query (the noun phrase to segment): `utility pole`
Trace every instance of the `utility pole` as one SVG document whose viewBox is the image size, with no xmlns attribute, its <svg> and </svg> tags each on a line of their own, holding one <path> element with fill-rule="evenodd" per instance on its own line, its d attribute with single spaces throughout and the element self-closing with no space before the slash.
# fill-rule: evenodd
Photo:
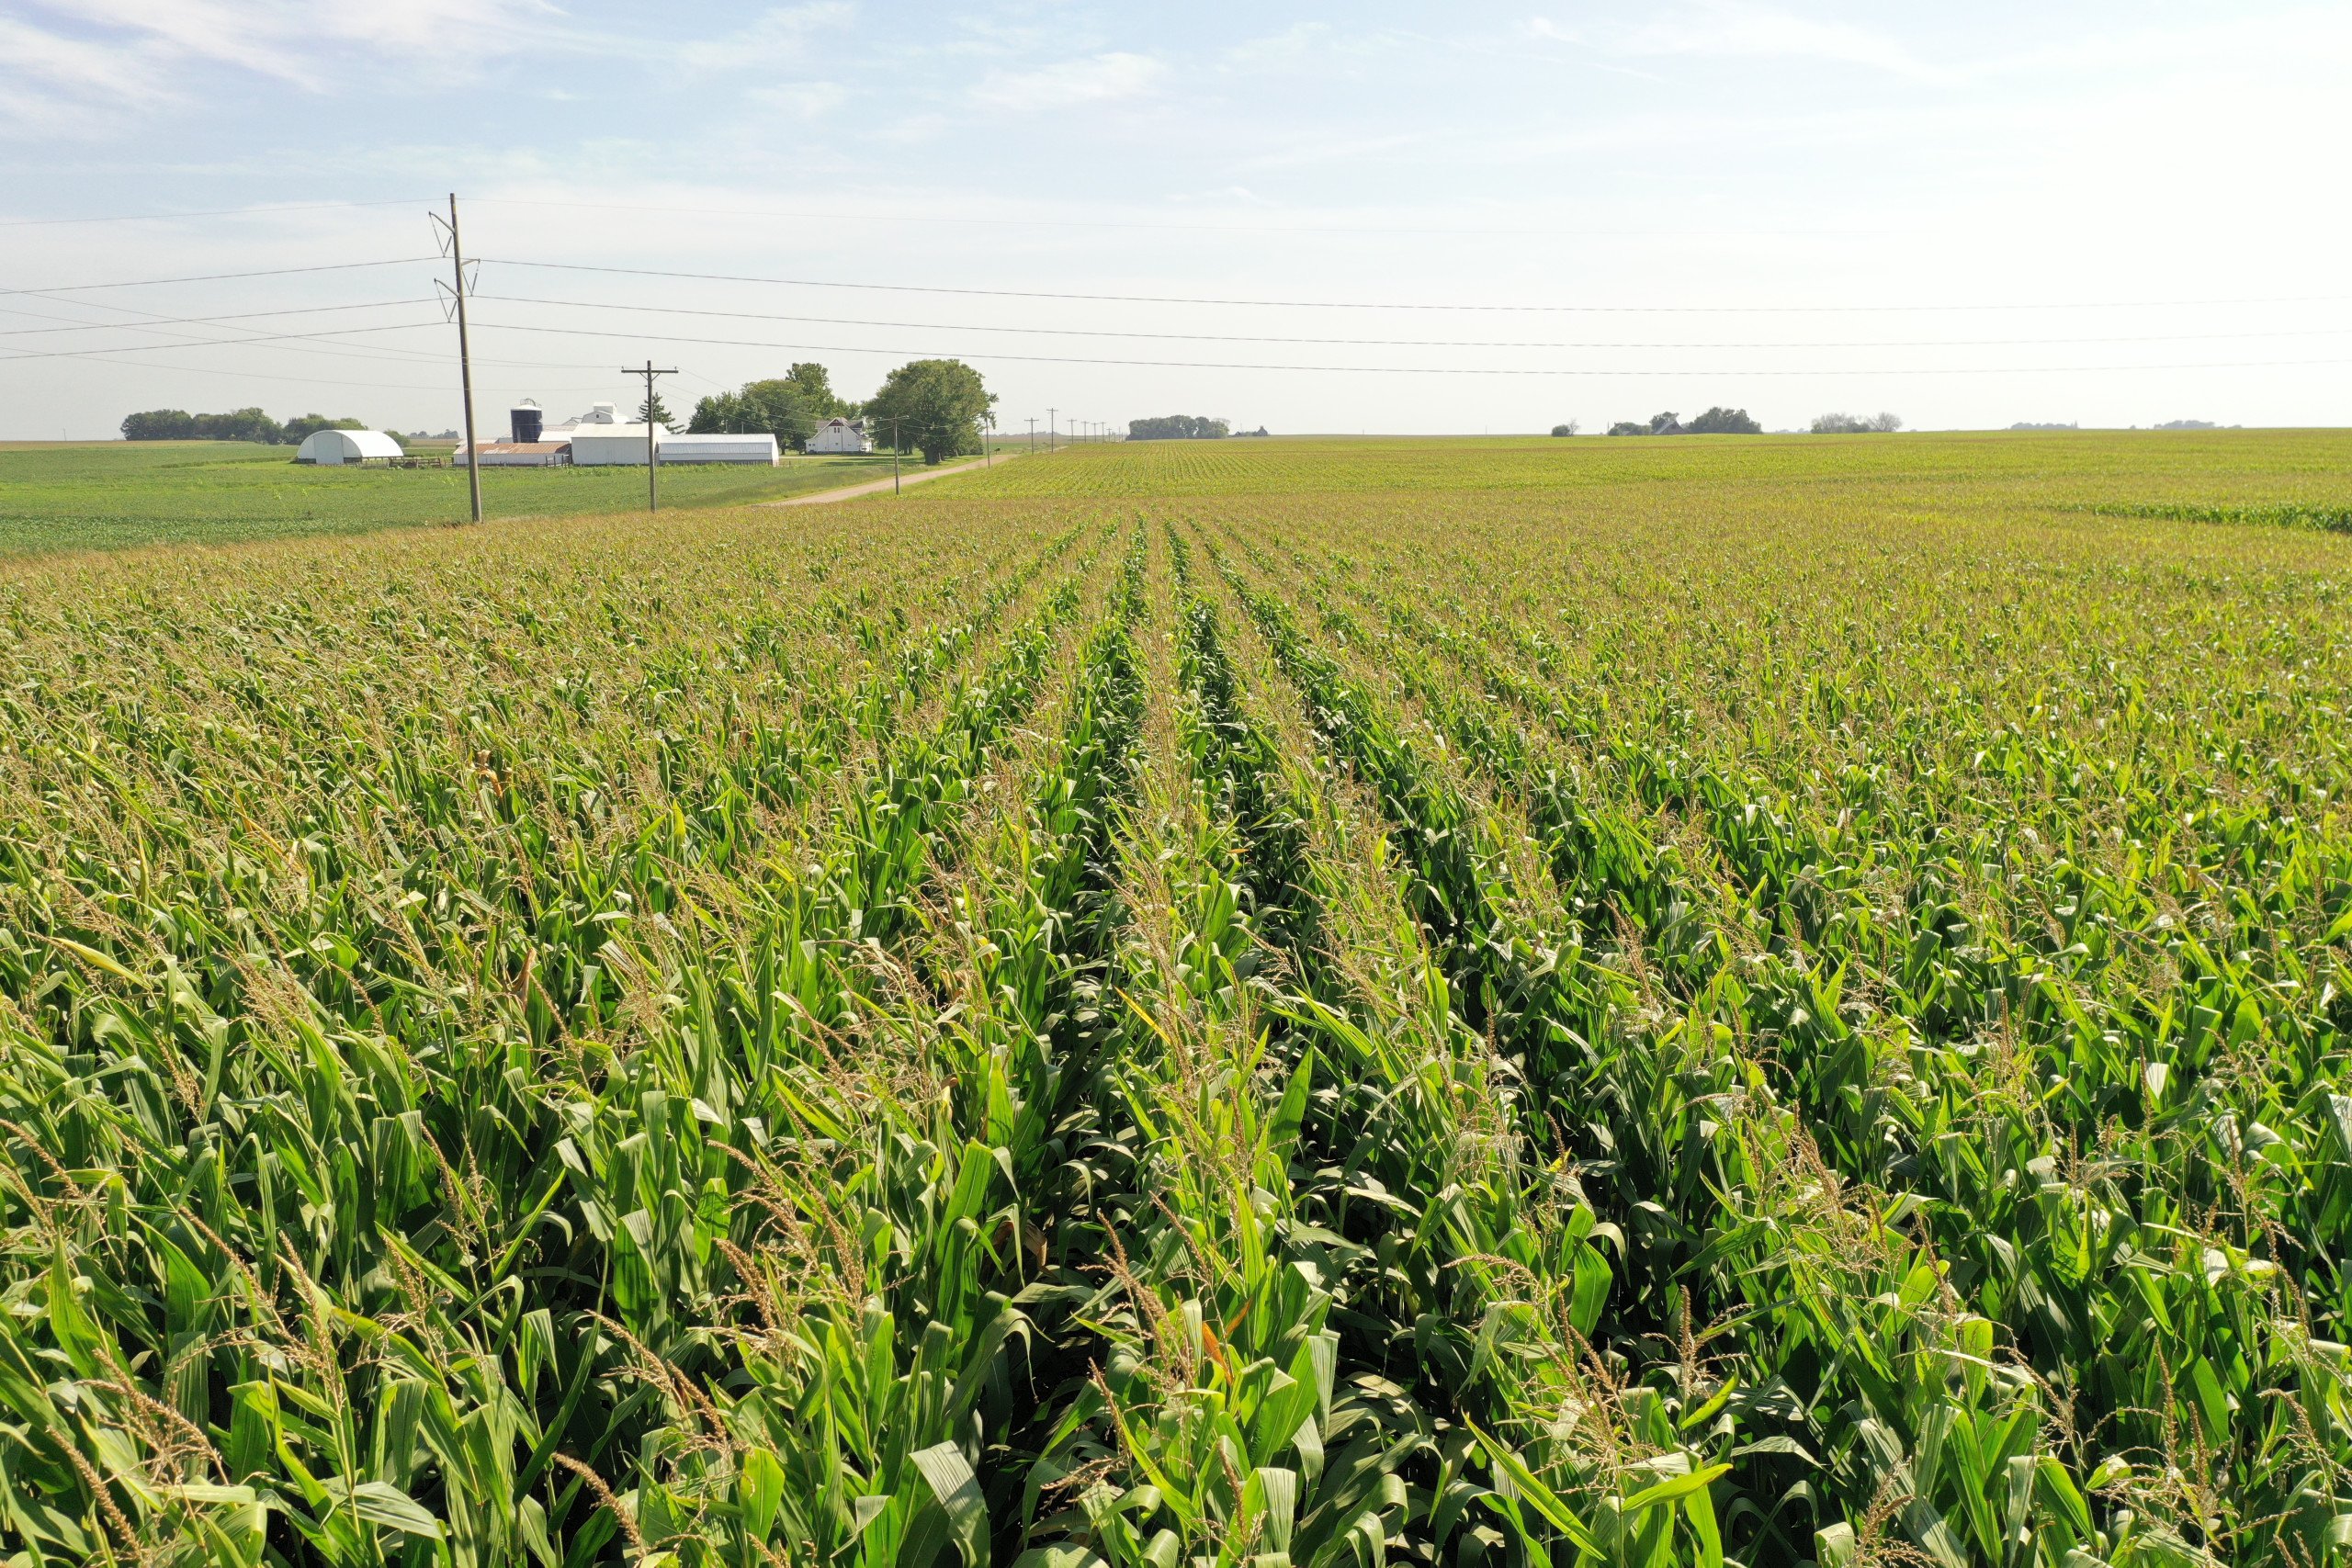
<svg viewBox="0 0 2352 1568">
<path fill-rule="evenodd" d="M 1034 456 L 1035 448 L 1035 422 L 1034 416 L 1028 416 L 1027 423 L 1029 427 L 1028 435 L 1028 446 L 1030 454 Z"/>
<path fill-rule="evenodd" d="M 983 448 L 983 460 L 985 468 L 992 466 L 991 440 L 992 429 L 992 423 L 983 423 L 980 432 L 980 437 Z"/>
<path fill-rule="evenodd" d="M 446 248 L 453 262 L 455 316 L 458 331 L 464 409 L 464 425 L 468 461 L 471 522 L 478 524 L 482 520 L 480 467 L 471 377 L 466 300 L 469 292 L 460 243 L 456 195 L 450 192 L 448 216 L 445 222 L 435 213 L 433 220 L 446 230 Z"/>
<path fill-rule="evenodd" d="M 1058 411 L 1049 406 L 1048 434 L 1049 438 L 1048 445 L 1049 453 L 1055 450 L 1055 419 Z"/>
<path fill-rule="evenodd" d="M 643 376 L 646 386 L 646 400 L 643 408 L 649 474 L 649 512 L 658 512 L 658 456 L 655 434 L 654 408 L 654 379 L 661 375 L 678 373 L 674 368 L 656 369 L 649 358 L 642 368 L 623 367 L 622 373 Z"/>
<path fill-rule="evenodd" d="M 892 415 L 890 422 L 892 428 L 893 485 L 894 496 L 901 494 L 900 473 L 900 463 L 899 418 Z"/>
</svg>

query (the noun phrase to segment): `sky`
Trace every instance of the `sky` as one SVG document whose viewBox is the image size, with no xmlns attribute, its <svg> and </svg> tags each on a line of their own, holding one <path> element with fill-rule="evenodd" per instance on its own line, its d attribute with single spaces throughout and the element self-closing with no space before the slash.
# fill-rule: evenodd
<svg viewBox="0 0 2352 1568">
<path fill-rule="evenodd" d="M 854 398 L 907 358 L 954 355 L 982 371 L 1006 431 L 1185 412 L 1277 432 L 1530 432 L 1736 405 L 1777 430 L 1828 412 L 1895 412 L 1912 428 L 1998 428 L 2021 421 L 2121 426 L 2189 418 L 2250 425 L 2352 424 L 2352 299 L 2337 115 L 2352 66 L 2352 6 L 1994 1 L 1939 7 L 1668 0 L 1652 6 L 912 4 L 563 5 L 536 0 L 0 0 L 0 438 L 105 438 L 135 409 L 311 411 L 403 430 L 453 428 L 461 407 L 440 239 L 427 214 L 457 193 L 465 250 L 481 260 L 469 303 L 479 417 L 493 431 L 526 395 L 560 417 L 634 396 L 620 366 L 653 360 L 672 407 L 814 358 Z"/>
</svg>

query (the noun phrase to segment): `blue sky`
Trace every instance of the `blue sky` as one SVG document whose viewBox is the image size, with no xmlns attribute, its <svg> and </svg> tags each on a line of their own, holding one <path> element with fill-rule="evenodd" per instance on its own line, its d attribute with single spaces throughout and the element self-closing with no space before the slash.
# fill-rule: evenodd
<svg viewBox="0 0 2352 1568">
<path fill-rule="evenodd" d="M 815 357 L 854 396 L 913 354 L 962 354 L 1001 391 L 1002 423 L 1198 412 L 1280 430 L 1528 430 L 1734 403 L 1782 428 L 1828 410 L 1894 410 L 1917 427 L 2016 422 L 2352 423 L 2352 309 L 2336 112 L 2352 68 L 2352 12 L 2342 6 L 1997 4 L 1929 8 L 1699 1 L 1646 7 L 973 5 L 638 6 L 236 0 L 0 0 L 0 355 L 38 355 L 0 378 L 0 436 L 105 435 L 133 408 L 262 406 L 439 430 L 456 421 L 452 330 L 440 320 L 424 202 L 456 189 L 481 271 L 475 345 L 485 418 L 526 393 L 561 412 L 628 394 L 616 367 L 649 356 L 681 368 L 673 402 Z M 113 290 L 62 286 L 300 266 L 345 269 Z"/>
</svg>

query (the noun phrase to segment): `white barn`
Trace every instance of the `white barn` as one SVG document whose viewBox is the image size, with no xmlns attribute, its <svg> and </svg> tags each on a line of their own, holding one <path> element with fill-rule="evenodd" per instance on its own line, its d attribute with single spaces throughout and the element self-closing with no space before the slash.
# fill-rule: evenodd
<svg viewBox="0 0 2352 1568">
<path fill-rule="evenodd" d="M 405 450 L 389 435 L 378 431 L 320 429 L 305 438 L 299 448 L 295 462 L 333 466 L 402 457 Z"/>
<path fill-rule="evenodd" d="M 754 434 L 668 434 L 661 438 L 657 451 L 661 464 L 746 464 L 775 466 L 779 459 L 778 445 L 774 434 L 763 433 Z"/>
<path fill-rule="evenodd" d="M 835 417 L 823 422 L 809 436 L 806 448 L 808 453 L 823 455 L 865 454 L 874 451 L 873 443 L 863 421 Z"/>
<path fill-rule="evenodd" d="M 568 432 L 572 466 L 645 466 L 648 456 L 648 426 L 642 423 L 581 423 Z M 658 424 L 651 427 L 656 457 L 673 439 L 664 427 Z"/>
</svg>

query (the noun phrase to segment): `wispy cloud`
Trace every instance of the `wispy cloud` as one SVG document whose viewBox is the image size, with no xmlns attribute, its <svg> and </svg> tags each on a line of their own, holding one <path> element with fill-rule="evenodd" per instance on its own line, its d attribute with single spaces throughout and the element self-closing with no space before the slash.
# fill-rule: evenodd
<svg viewBox="0 0 2352 1568">
<path fill-rule="evenodd" d="M 202 98 L 195 71 L 207 67 L 267 79 L 304 93 L 322 96 L 398 58 L 405 83 L 428 88 L 475 77 L 484 64 L 528 53 L 614 53 L 625 51 L 622 40 L 578 28 L 548 0 L 514 0 L 491 8 L 472 0 L 393 0 L 322 7 L 283 0 L 29 0 L 16 17 L 0 18 L 0 103 L 24 118 L 25 100 L 74 107 L 77 129 L 97 132 L 164 106 Z"/>
<path fill-rule="evenodd" d="M 770 69 L 797 62 L 808 56 L 813 39 L 828 28 L 845 28 L 854 17 L 855 6 L 840 0 L 816 0 L 812 3 L 772 8 L 760 16 L 751 26 L 723 38 L 690 42 L 678 51 L 678 61 L 691 69 L 709 71 Z"/>
<path fill-rule="evenodd" d="M 1679 15 L 1658 18 L 1607 38 L 1604 47 L 1612 52 L 1640 56 L 1709 56 L 1808 59 L 1920 78 L 1941 73 L 1887 34 L 1841 22 L 1820 20 L 1744 0 L 1713 0 Z M 1564 29 L 1552 35 L 1571 40 L 1577 35 Z"/>
<path fill-rule="evenodd" d="M 971 100 L 985 107 L 1008 113 L 1029 113 L 1132 98 L 1150 91 L 1164 70 L 1158 59 L 1128 51 L 1109 51 L 1085 58 L 1063 61 L 1032 70 L 991 72 L 971 89 Z"/>
<path fill-rule="evenodd" d="M 747 95 L 751 102 L 779 111 L 796 119 L 811 120 L 821 118 L 848 99 L 848 89 L 841 83 L 820 80 L 780 84 L 754 89 Z"/>
<path fill-rule="evenodd" d="M 1229 47 L 1223 57 L 1229 66 L 1244 70 L 1288 63 L 1329 47 L 1334 33 L 1330 24 L 1317 21 L 1300 22 L 1278 32 L 1248 39 Z"/>
</svg>

